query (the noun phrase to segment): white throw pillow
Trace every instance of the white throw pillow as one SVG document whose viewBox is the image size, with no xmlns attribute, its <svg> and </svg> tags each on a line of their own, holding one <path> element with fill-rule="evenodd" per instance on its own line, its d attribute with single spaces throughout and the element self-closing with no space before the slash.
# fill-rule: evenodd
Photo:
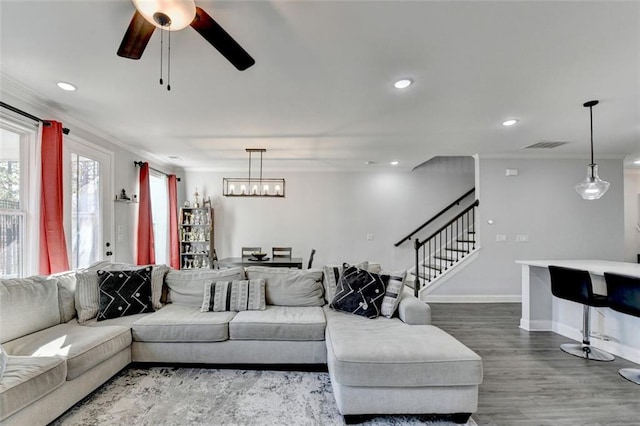
<svg viewBox="0 0 640 426">
<path fill-rule="evenodd" d="M 251 280 L 221 281 L 204 284 L 204 297 L 201 309 L 201 312 L 207 312 L 211 311 L 218 312 L 231 311 L 262 310 L 266 310 L 266 302 L 265 281 L 263 279 Z"/>
<path fill-rule="evenodd" d="M 381 272 L 380 275 L 388 275 L 389 277 L 387 284 L 386 289 L 381 308 L 381 315 L 390 318 L 393 316 L 399 304 L 402 297 L 404 284 L 406 277 L 406 271 L 402 271 L 398 272 Z"/>
<path fill-rule="evenodd" d="M 77 272 L 76 277 L 75 304 L 79 324 L 96 317 L 99 307 L 98 277 L 96 269 L 82 272 Z"/>
</svg>

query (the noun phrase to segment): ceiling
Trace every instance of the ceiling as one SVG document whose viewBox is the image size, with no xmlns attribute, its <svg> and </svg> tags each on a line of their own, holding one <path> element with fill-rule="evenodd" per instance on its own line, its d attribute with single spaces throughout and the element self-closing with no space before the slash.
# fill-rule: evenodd
<svg viewBox="0 0 640 426">
<path fill-rule="evenodd" d="M 589 113 L 581 104 L 593 98 L 601 101 L 593 110 L 596 160 L 606 156 L 640 160 L 640 2 L 511 1 L 195 1 L 217 21 L 256 59 L 256 65 L 240 73 L 190 27 L 171 35 L 171 92 L 158 84 L 160 69 L 160 33 L 156 30 L 142 58 L 135 62 L 115 55 L 135 8 L 130 0 L 38 1 L 0 1 L 0 75 L 3 89 L 16 88 L 32 95 L 59 119 L 74 132 L 74 125 L 92 129 L 110 141 L 148 155 L 150 160 L 191 170 L 226 170 L 247 168 L 246 148 L 266 148 L 265 170 L 338 170 L 387 169 L 391 160 L 399 161 L 398 169 L 410 169 L 436 155 L 473 155 L 587 157 L 589 152 Z M 522 150 L 524 146 L 542 141 L 565 141 L 570 143 L 551 150 Z M 404 90 L 393 89 L 393 81 L 408 76 L 416 83 Z M 57 81 L 68 81 L 78 86 L 77 92 L 64 92 L 56 87 Z M 506 128 L 500 124 L 509 117 L 519 119 L 518 125 Z"/>
</svg>

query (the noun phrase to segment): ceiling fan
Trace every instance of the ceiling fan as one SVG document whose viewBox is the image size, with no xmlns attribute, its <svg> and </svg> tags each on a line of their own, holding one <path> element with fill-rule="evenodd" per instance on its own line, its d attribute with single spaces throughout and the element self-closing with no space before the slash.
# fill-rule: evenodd
<svg viewBox="0 0 640 426">
<path fill-rule="evenodd" d="M 156 27 L 164 30 L 175 31 L 191 26 L 240 71 L 244 70 L 252 66 L 255 61 L 216 21 L 202 9 L 195 6 L 194 0 L 132 0 L 136 10 L 117 52 L 118 56 L 133 59 L 140 59 Z"/>
</svg>

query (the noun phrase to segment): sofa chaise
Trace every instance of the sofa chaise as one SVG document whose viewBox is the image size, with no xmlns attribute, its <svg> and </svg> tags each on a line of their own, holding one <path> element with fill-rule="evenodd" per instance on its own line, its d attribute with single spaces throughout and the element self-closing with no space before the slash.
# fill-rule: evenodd
<svg viewBox="0 0 640 426">
<path fill-rule="evenodd" d="M 96 284 L 95 274 L 98 269 L 118 269 L 126 266 L 101 263 L 83 271 L 50 276 L 0 281 L 0 343 L 9 356 L 5 372 L 0 381 L 0 424 L 45 424 L 55 419 L 130 363 L 290 365 L 326 364 L 338 408 L 348 422 L 358 422 L 363 415 L 386 414 L 441 414 L 463 423 L 477 410 L 478 386 L 482 380 L 482 363 L 480 357 L 453 337 L 431 324 L 430 308 L 405 291 L 400 299 L 395 316 L 372 319 L 333 310 L 327 303 L 334 289 L 328 289 L 326 270 L 312 269 L 304 271 L 265 267 L 233 268 L 222 270 L 170 270 L 165 266 L 154 266 L 152 297 L 156 312 L 145 313 L 98 321 L 94 314 L 97 294 L 86 295 Z M 203 296 L 209 284 L 245 280 L 264 281 L 264 306 L 256 310 L 204 312 Z M 165 304 L 160 303 L 163 291 Z"/>
</svg>

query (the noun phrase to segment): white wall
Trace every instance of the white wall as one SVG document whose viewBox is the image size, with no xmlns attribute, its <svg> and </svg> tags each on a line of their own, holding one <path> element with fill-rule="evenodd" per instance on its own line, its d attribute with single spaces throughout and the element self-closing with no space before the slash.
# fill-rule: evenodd
<svg viewBox="0 0 640 426">
<path fill-rule="evenodd" d="M 625 193 L 624 198 L 625 224 L 625 253 L 624 260 L 628 262 L 637 262 L 640 251 L 640 169 L 627 169 L 624 174 L 624 188 Z"/>
<path fill-rule="evenodd" d="M 476 296 L 499 300 L 499 296 L 510 296 L 516 300 L 521 294 L 520 266 L 515 264 L 515 260 L 550 259 L 598 259 L 622 261 L 624 257 L 623 188 L 623 160 L 598 160 L 601 178 L 611 183 L 610 190 L 598 201 L 583 201 L 574 189 L 574 185 L 586 177 L 587 167 L 585 160 L 556 159 L 496 159 L 480 157 L 478 161 L 478 188 L 480 203 L 478 213 L 478 234 L 482 248 L 477 259 L 432 293 L 436 295 Z M 529 235 L 529 243 L 515 243 L 517 234 Z M 504 170 L 508 168 L 516 168 L 520 172 L 518 176 L 507 177 Z M 507 242 L 496 242 L 496 234 L 507 235 Z M 492 226 L 487 223 L 490 218 L 495 222 Z"/>
<path fill-rule="evenodd" d="M 242 177 L 247 173 L 186 172 L 186 188 L 190 201 L 196 186 L 200 193 L 211 197 L 215 211 L 215 247 L 219 258 L 240 256 L 241 246 L 260 246 L 269 253 L 272 246 L 293 246 L 295 257 L 303 257 L 306 265 L 312 247 L 317 250 L 313 266 L 367 260 L 379 262 L 387 269 L 410 268 L 413 262 L 412 240 L 397 248 L 393 247 L 396 242 L 469 189 L 474 185 L 473 160 L 467 156 L 464 160 L 450 158 L 448 166 L 443 164 L 418 170 L 414 172 L 328 173 L 280 173 L 269 171 L 269 177 L 286 177 L 286 199 L 248 198 L 221 197 L 222 177 Z M 373 241 L 367 241 L 367 233 L 373 234 Z"/>
</svg>

